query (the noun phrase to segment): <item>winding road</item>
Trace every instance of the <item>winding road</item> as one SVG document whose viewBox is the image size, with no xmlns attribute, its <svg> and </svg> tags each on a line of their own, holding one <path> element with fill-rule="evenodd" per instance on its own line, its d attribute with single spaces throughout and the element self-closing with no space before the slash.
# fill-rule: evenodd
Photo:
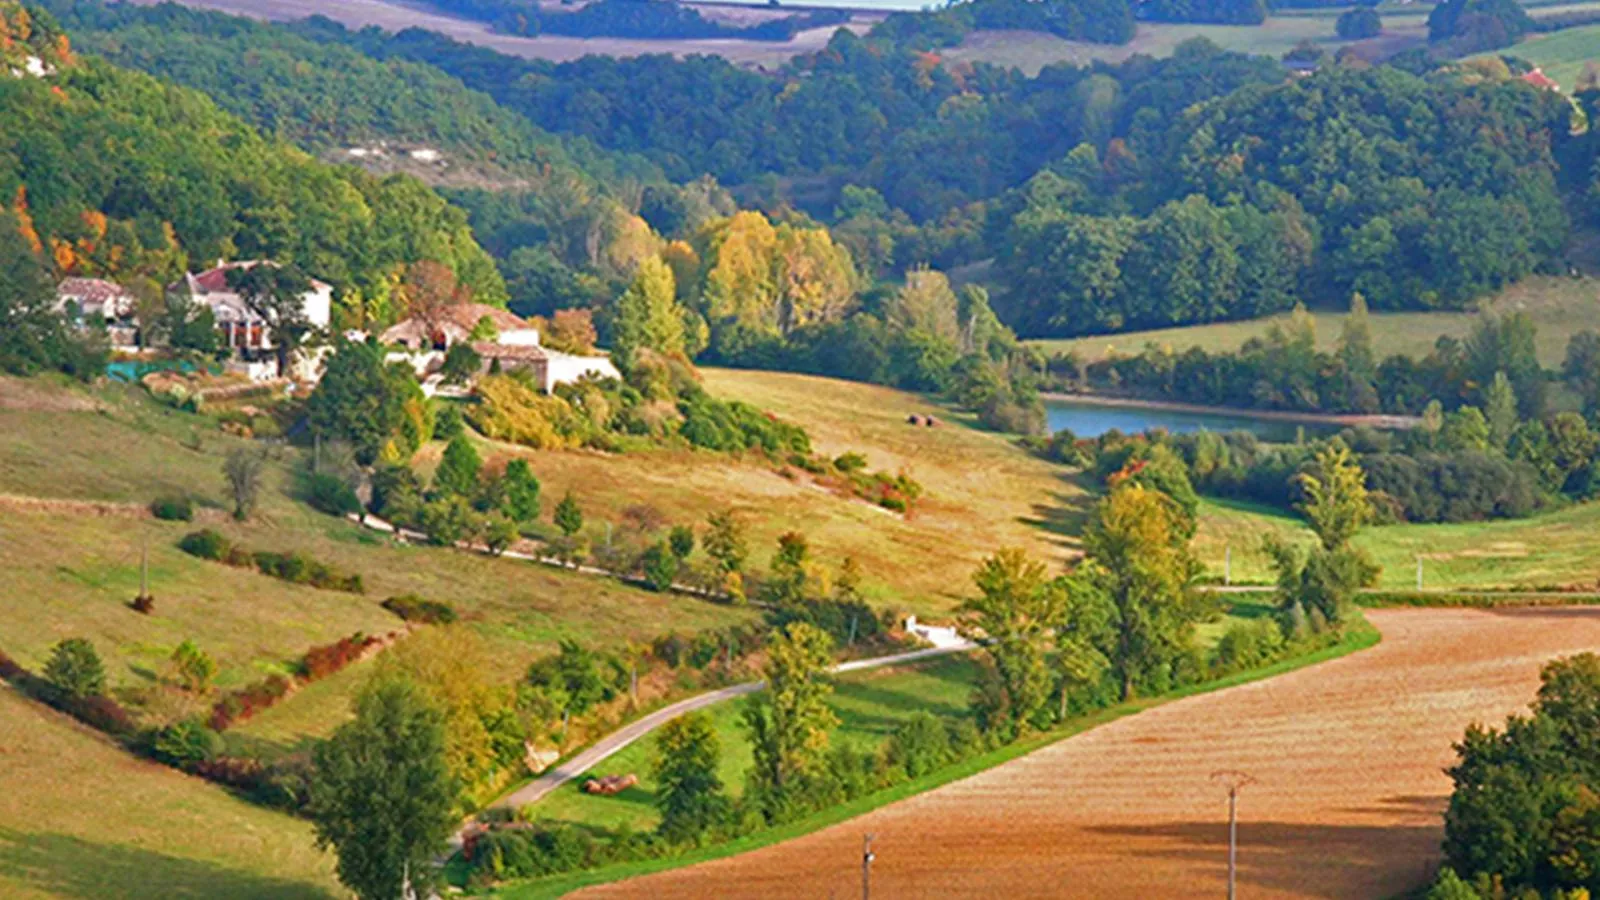
<svg viewBox="0 0 1600 900">
<path fill-rule="evenodd" d="M 517 809 L 538 801 L 563 785 L 581 776 L 603 761 L 669 721 L 687 713 L 761 690 L 765 682 L 757 681 L 739 684 L 708 692 L 677 702 L 647 715 L 601 739 L 587 749 L 552 768 L 530 783 L 494 802 L 491 806 Z M 834 667 L 832 672 L 841 673 L 913 662 L 972 649 L 973 645 L 955 634 L 954 630 L 924 627 L 918 633 L 934 645 L 930 648 L 847 662 Z"/>
<path fill-rule="evenodd" d="M 1437 864 L 1453 743 L 1471 722 L 1497 723 L 1533 700 L 1541 664 L 1554 657 L 1600 648 L 1600 607 L 1489 610 L 1395 609 L 1368 612 L 1384 639 L 1374 648 L 1285 675 L 1170 703 L 1118 720 L 982 773 L 803 837 L 737 856 L 590 889 L 582 897 L 856 897 L 862 889 L 862 834 L 874 832 L 873 897 L 1220 897 L 1226 895 L 1227 795 L 1212 773 L 1240 769 L 1254 777 L 1239 799 L 1239 895 L 1248 898 L 1375 898 L 1399 895 L 1429 880 Z"/>
</svg>

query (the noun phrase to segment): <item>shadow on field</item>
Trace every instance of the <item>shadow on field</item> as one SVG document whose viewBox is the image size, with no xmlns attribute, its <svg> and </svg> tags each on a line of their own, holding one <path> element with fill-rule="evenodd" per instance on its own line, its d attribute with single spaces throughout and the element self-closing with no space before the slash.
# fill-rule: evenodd
<svg viewBox="0 0 1600 900">
<path fill-rule="evenodd" d="M 1440 825 L 1361 826 L 1251 821 L 1243 816 L 1238 825 L 1238 883 L 1241 896 L 1259 890 L 1338 900 L 1356 897 L 1392 896 L 1430 882 L 1437 872 L 1441 831 Z M 1175 823 L 1149 826 L 1099 826 L 1089 830 L 1109 837 L 1142 841 L 1125 845 L 1122 852 L 1141 857 L 1188 861 L 1220 882 L 1226 878 L 1228 832 L 1225 809 L 1216 821 Z M 1394 798 L 1398 801 L 1425 798 Z"/>
<path fill-rule="evenodd" d="M 906 692 L 886 689 L 867 683 L 837 683 L 835 687 L 835 697 L 876 709 L 903 711 L 923 710 L 944 718 L 959 718 L 967 714 L 965 706 L 955 702 L 937 701 Z M 861 713 L 853 710 L 846 715 L 853 728 L 888 735 L 905 722 L 905 716 L 892 715 L 887 712 L 879 714 Z"/>
<path fill-rule="evenodd" d="M 43 892 L 69 898 L 129 900 L 136 898 L 193 898 L 238 897 L 326 900 L 334 895 L 311 885 L 243 872 L 204 861 L 179 858 L 140 848 L 96 843 L 72 836 L 52 833 L 27 833 L 0 827 L 0 873 Z"/>
<path fill-rule="evenodd" d="M 1099 491 L 1092 478 L 1082 473 L 1061 476 L 1061 480 L 1074 489 L 1050 493 L 1048 502 L 1032 504 L 1032 515 L 1019 517 L 1018 522 L 1043 530 L 1055 538 L 1054 543 L 1062 547 L 1075 549 L 1099 496 Z"/>
</svg>

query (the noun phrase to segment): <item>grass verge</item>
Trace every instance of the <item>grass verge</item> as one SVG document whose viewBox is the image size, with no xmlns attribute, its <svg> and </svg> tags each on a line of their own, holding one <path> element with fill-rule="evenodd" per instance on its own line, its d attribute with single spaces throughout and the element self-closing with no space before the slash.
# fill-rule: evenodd
<svg viewBox="0 0 1600 900">
<path fill-rule="evenodd" d="M 584 887 L 627 879 L 744 853 L 817 831 L 898 801 L 974 775 L 1093 728 L 1166 703 L 1275 676 L 1375 646 L 1382 638 L 1376 628 L 1362 618 L 1338 643 L 1306 655 L 1282 661 L 1271 666 L 1195 685 L 1155 698 L 1131 701 L 1074 721 L 1062 727 L 986 753 L 927 776 L 821 812 L 800 821 L 751 835 L 719 846 L 700 849 L 676 857 L 638 861 L 500 887 L 491 896 L 528 900 L 557 897 Z"/>
</svg>

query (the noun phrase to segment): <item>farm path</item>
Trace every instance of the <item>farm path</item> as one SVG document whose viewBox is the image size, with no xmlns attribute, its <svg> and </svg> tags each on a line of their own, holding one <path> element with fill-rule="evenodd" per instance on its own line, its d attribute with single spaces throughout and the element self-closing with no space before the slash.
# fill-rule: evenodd
<svg viewBox="0 0 1600 900">
<path fill-rule="evenodd" d="M 1211 775 L 1220 770 L 1243 770 L 1256 780 L 1240 794 L 1240 895 L 1255 898 L 1365 898 L 1393 896 L 1427 881 L 1437 864 L 1453 743 L 1471 722 L 1497 723 L 1533 700 L 1540 665 L 1553 657 L 1600 648 L 1600 607 L 1508 610 L 1416 609 L 1368 612 L 1385 640 L 1369 650 L 1275 678 L 1170 703 L 1105 725 L 980 774 L 801 838 L 743 855 L 591 889 L 584 896 L 643 897 L 853 897 L 861 888 L 861 835 L 875 833 L 874 896 L 1218 897 L 1226 894 L 1226 793 Z"/>
</svg>

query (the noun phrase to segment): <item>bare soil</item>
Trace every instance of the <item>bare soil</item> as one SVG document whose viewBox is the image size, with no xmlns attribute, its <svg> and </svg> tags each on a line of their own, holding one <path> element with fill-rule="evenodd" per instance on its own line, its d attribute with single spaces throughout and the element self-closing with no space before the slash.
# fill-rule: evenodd
<svg viewBox="0 0 1600 900">
<path fill-rule="evenodd" d="M 872 889 L 879 896 L 1219 897 L 1226 893 L 1226 791 L 1211 776 L 1219 770 L 1242 770 L 1257 779 L 1242 791 L 1239 812 L 1239 894 L 1253 898 L 1366 898 L 1394 896 L 1428 881 L 1437 865 L 1453 743 L 1472 721 L 1497 723 L 1532 700 L 1542 662 L 1600 645 L 1600 608 L 1494 610 L 1384 610 L 1368 614 L 1385 639 L 1373 649 L 1280 677 L 1168 704 L 1112 723 L 983 773 L 796 840 L 728 859 L 589 890 L 584 896 L 714 897 L 852 897 L 860 890 L 862 834 L 876 834 Z"/>
</svg>

